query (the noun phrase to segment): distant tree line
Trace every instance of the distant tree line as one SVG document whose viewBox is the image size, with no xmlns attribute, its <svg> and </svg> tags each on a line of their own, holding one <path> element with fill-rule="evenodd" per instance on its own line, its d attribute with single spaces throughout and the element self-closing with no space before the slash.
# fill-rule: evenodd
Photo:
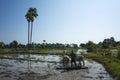
<svg viewBox="0 0 120 80">
<path fill-rule="evenodd" d="M 25 45 L 20 43 L 20 44 L 15 40 L 11 42 L 8 44 L 3 43 L 5 42 L 0 42 L 0 48 L 25 48 L 27 46 Z"/>
<path fill-rule="evenodd" d="M 96 52 L 100 50 L 111 49 L 116 49 L 120 48 L 119 45 L 120 47 L 120 41 L 115 41 L 114 37 L 110 37 L 110 38 L 105 39 L 101 42 L 100 42 L 97 44 L 92 41 L 88 41 L 87 43 L 82 43 L 78 46 L 79 45 L 72 43 L 74 44 L 69 44 L 55 43 L 47 43 L 46 40 L 43 40 L 43 43 L 33 43 L 31 44 L 32 48 L 78 48 L 87 49 L 88 52 Z M 25 48 L 29 45 L 25 44 L 27 45 L 19 43 L 15 40 L 13 41 L 8 44 L 4 44 L 4 42 L 0 42 L 0 48 Z"/>
<path fill-rule="evenodd" d="M 81 48 L 84 48 L 88 50 L 88 52 L 93 52 L 100 49 L 107 49 L 111 48 L 114 49 L 112 48 L 116 49 L 120 44 L 120 41 L 115 41 L 114 37 L 109 37 L 111 38 L 104 39 L 103 42 L 100 42 L 97 44 L 92 41 L 88 41 L 87 43 L 82 43 L 80 44 Z"/>
<path fill-rule="evenodd" d="M 78 48 L 78 45 L 76 44 L 69 44 L 55 43 L 48 43 L 44 41 L 43 43 L 32 43 L 31 45 L 29 44 L 31 47 L 32 48 Z M 4 42 L 0 42 L 0 48 L 27 48 L 28 44 L 24 45 L 26 44 L 23 44 L 19 43 L 15 40 L 13 41 L 8 44 L 4 44 Z"/>
<path fill-rule="evenodd" d="M 115 41 L 114 37 L 110 37 L 110 38 L 105 39 L 101 42 L 100 42 L 97 44 L 91 41 L 89 41 L 86 43 L 81 43 L 80 46 L 81 48 L 86 49 L 87 49 L 88 52 L 101 53 L 101 55 L 102 55 L 110 57 L 117 57 L 119 60 L 120 58 L 120 41 Z M 117 53 L 117 55 L 115 56 L 115 53 Z"/>
</svg>

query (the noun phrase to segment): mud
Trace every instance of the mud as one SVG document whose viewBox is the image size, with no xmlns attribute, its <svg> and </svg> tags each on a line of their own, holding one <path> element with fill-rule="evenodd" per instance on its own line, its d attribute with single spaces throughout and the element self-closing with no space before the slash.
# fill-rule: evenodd
<svg viewBox="0 0 120 80">
<path fill-rule="evenodd" d="M 113 80 L 113 79 L 108 73 L 102 65 L 94 61 L 87 59 L 85 60 L 85 64 L 88 68 L 89 69 L 73 70 L 68 71 L 60 70 L 56 70 L 56 66 L 62 65 L 58 62 L 60 61 L 62 57 L 58 55 L 42 55 L 32 54 L 28 55 L 22 54 L 13 54 L 11 55 L 0 55 L 1 59 L 0 57 L 0 80 Z"/>
</svg>

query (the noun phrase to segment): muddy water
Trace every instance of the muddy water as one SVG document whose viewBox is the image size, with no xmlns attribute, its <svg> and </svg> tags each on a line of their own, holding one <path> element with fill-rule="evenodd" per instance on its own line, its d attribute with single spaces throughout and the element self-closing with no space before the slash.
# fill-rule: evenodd
<svg viewBox="0 0 120 80">
<path fill-rule="evenodd" d="M 67 72 L 63 72 L 63 70 L 56 70 L 55 67 L 60 65 L 59 61 L 60 61 L 62 57 L 57 55 L 36 55 L 30 54 L 32 55 L 17 54 L 13 54 L 11 55 L 0 55 L 0 80 L 113 80 L 102 65 L 94 61 L 86 59 L 85 61 L 85 65 L 89 68 L 88 69 L 80 70 L 74 70 Z"/>
</svg>

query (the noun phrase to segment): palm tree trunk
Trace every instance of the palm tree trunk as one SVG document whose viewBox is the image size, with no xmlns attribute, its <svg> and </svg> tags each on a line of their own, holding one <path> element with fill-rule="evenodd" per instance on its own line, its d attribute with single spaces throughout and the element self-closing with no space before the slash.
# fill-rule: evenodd
<svg viewBox="0 0 120 80">
<path fill-rule="evenodd" d="M 30 22 L 28 20 L 28 45 L 29 47 L 30 39 Z"/>
<path fill-rule="evenodd" d="M 33 21 L 31 21 L 31 31 L 30 40 L 30 44 L 32 44 L 32 37 L 33 25 Z"/>
</svg>

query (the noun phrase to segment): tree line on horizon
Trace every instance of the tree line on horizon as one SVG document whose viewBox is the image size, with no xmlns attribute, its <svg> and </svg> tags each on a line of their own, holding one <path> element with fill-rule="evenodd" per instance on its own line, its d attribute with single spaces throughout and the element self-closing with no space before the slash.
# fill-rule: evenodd
<svg viewBox="0 0 120 80">
<path fill-rule="evenodd" d="M 82 43 L 79 45 L 83 48 L 84 48 L 88 50 L 88 52 L 94 52 L 99 49 L 107 49 L 111 48 L 112 49 L 116 49 L 119 45 L 120 47 L 120 41 L 117 41 L 113 38 L 115 37 L 112 37 L 104 39 L 102 42 L 100 42 L 97 44 L 92 41 L 88 41 L 87 43 Z"/>
<path fill-rule="evenodd" d="M 19 43 L 15 40 L 14 40 L 8 44 L 3 43 L 5 42 L 0 42 L 0 47 L 1 49 L 8 48 L 28 48 L 29 45 L 32 47 L 30 48 L 78 48 L 78 45 L 73 43 L 74 44 L 69 44 L 55 43 L 48 43 L 43 41 L 43 43 L 33 43 L 29 44 L 30 45 L 27 44 L 23 44 Z"/>
<path fill-rule="evenodd" d="M 94 52 L 100 49 L 103 49 L 114 48 L 114 49 L 118 47 L 119 45 L 120 47 L 120 41 L 115 41 L 114 37 L 110 37 L 110 38 L 105 39 L 101 42 L 100 42 L 97 44 L 92 41 L 88 41 L 87 43 L 80 43 L 80 45 L 74 44 L 76 43 L 71 44 L 67 44 L 57 43 L 48 43 L 44 40 L 43 39 L 43 43 L 31 43 L 32 48 L 73 48 L 71 47 L 76 48 L 88 49 L 86 50 L 89 52 Z M 15 40 L 11 42 L 8 44 L 3 43 L 5 42 L 0 42 L 0 48 L 25 48 L 29 45 L 27 43 L 26 45 L 24 44 L 19 43 Z"/>
<path fill-rule="evenodd" d="M 100 54 L 106 57 L 108 57 L 112 58 L 110 57 L 114 58 L 112 57 L 120 59 L 120 41 L 115 41 L 114 37 L 112 37 L 104 39 L 102 42 L 100 42 L 97 44 L 91 41 L 89 41 L 85 44 L 86 43 L 82 43 L 80 44 L 81 48 L 86 49 L 87 49 L 87 52 L 92 52 L 93 53 Z"/>
</svg>

